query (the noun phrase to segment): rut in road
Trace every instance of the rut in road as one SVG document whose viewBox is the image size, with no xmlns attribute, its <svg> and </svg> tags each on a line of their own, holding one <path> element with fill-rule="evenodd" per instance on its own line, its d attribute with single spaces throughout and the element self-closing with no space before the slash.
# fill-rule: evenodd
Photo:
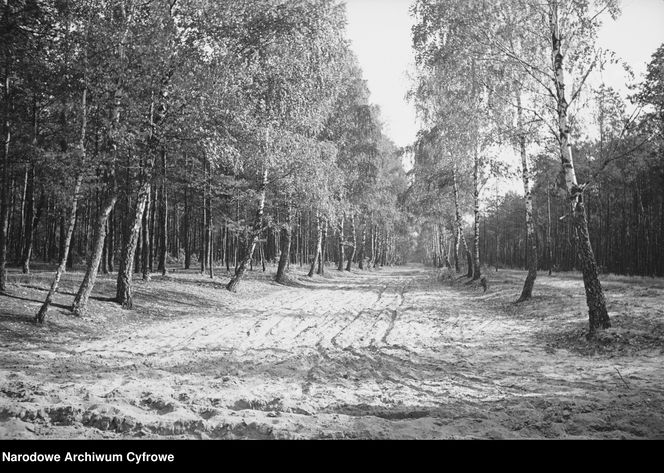
<svg viewBox="0 0 664 473">
<path fill-rule="evenodd" d="M 73 338 L 65 344 L 37 351 L 15 346 L 3 355 L 2 373 L 13 377 L 0 388 L 14 400 L 16 416 L 38 417 L 39 408 L 27 408 L 33 399 L 51 399 L 58 425 L 68 425 L 61 417 L 71 418 L 71 412 L 89 412 L 93 428 L 118 432 L 132 422 L 140 418 L 152 436 L 172 435 L 172 431 L 223 438 L 319 437 L 334 436 L 407 438 L 497 436 L 558 437 L 567 429 L 565 422 L 576 422 L 576 432 L 608 432 L 604 419 L 626 418 L 622 431 L 631 432 L 633 419 L 644 417 L 641 396 L 647 393 L 648 402 L 662 402 L 662 391 L 654 381 L 664 377 L 657 359 L 641 359 L 617 366 L 614 361 L 580 357 L 569 352 L 548 350 L 536 336 L 543 321 L 517 316 L 490 302 L 494 294 L 476 294 L 440 283 L 433 271 L 420 267 L 402 267 L 370 272 L 334 273 L 325 278 L 298 276 L 296 285 L 286 286 L 261 282 L 231 294 L 210 283 L 198 288 L 196 310 L 178 300 L 172 302 L 171 312 L 145 323 L 117 326 L 119 330 L 89 338 Z M 180 282 L 176 277 L 151 282 L 151 291 L 178 291 Z M 31 396 L 24 394 L 35 378 L 41 380 Z M 149 294 L 137 292 L 138 312 Z M 629 383 L 629 391 L 617 377 L 616 368 Z M 656 425 L 658 417 L 648 416 Z"/>
</svg>

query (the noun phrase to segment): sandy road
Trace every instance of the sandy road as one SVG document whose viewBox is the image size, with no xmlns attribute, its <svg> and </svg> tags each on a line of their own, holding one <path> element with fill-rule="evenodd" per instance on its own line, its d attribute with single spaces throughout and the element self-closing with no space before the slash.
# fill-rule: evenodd
<svg viewBox="0 0 664 473">
<path fill-rule="evenodd" d="M 535 335 L 543 326 L 532 318 L 511 316 L 506 312 L 491 313 L 490 298 L 443 285 L 424 267 L 405 267 L 319 278 L 297 277 L 289 287 L 249 280 L 238 294 L 228 294 L 219 284 L 201 283 L 177 275 L 138 290 L 138 311 L 168 312 L 169 317 L 115 329 L 113 333 L 75 339 L 33 350 L 15 344 L 2 354 L 0 396 L 0 437 L 150 437 L 179 436 L 198 438 L 350 438 L 664 437 L 662 360 L 645 357 L 629 364 L 616 360 L 584 357 L 561 350 L 549 350 Z M 190 298 L 169 298 L 188 283 Z"/>
</svg>

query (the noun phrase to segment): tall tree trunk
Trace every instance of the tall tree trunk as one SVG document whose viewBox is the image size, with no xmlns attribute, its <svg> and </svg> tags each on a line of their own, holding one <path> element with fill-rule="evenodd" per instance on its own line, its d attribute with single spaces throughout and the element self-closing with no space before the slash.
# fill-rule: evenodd
<svg viewBox="0 0 664 473">
<path fill-rule="evenodd" d="M 448 240 L 445 231 L 444 226 L 441 222 L 438 227 L 438 233 L 440 237 L 440 245 L 439 250 L 442 258 L 441 267 L 444 266 L 451 269 L 451 265 L 449 261 Z M 486 232 L 483 239 L 486 244 Z M 486 221 L 484 227 L 486 231 Z"/>
<path fill-rule="evenodd" d="M 28 229 L 26 244 L 24 250 L 23 257 L 21 263 L 23 274 L 30 274 L 30 262 L 34 246 L 35 232 L 41 218 L 46 199 L 43 191 L 38 205 Z"/>
<path fill-rule="evenodd" d="M 20 265 L 21 265 L 23 274 L 30 274 L 30 263 L 34 242 L 34 233 L 43 208 L 45 198 L 45 194 L 43 191 L 36 214 L 35 211 L 35 166 L 33 162 L 30 166 L 28 178 L 27 201 L 27 216 L 25 237 L 25 241 L 21 255 Z M 32 119 L 33 125 L 33 131 L 32 144 L 34 151 L 37 148 L 39 131 L 38 124 L 38 100 L 35 94 Z"/>
<path fill-rule="evenodd" d="M 464 250 L 466 255 L 468 271 L 465 277 L 472 278 L 473 266 L 473 260 L 472 255 L 467 244 L 465 237 L 462 232 L 461 234 L 462 242 L 464 245 Z"/>
<path fill-rule="evenodd" d="M 203 180 L 202 205 L 201 212 L 202 210 L 201 227 L 201 250 L 199 253 L 201 268 L 201 274 L 205 274 L 207 267 L 209 252 L 209 228 L 208 226 L 209 222 L 207 214 L 207 187 L 205 184 L 207 180 L 207 158 L 204 158 L 203 163 Z"/>
<path fill-rule="evenodd" d="M 31 166 L 29 172 L 28 183 L 26 191 L 26 218 L 25 239 L 19 263 L 22 267 L 23 274 L 29 274 L 30 270 L 29 263 L 31 257 L 34 237 L 34 232 L 36 225 L 37 216 L 35 212 L 35 175 L 34 166 Z"/>
<path fill-rule="evenodd" d="M 149 182 L 144 182 L 139 190 L 137 199 L 133 224 L 128 230 L 128 237 L 120 259 L 116 289 L 116 302 L 120 304 L 124 309 L 133 309 L 133 298 L 131 286 L 134 260 L 143 216 L 150 191 L 150 186 Z"/>
<path fill-rule="evenodd" d="M 478 148 L 479 132 L 477 119 L 473 121 L 474 133 L 474 151 L 473 186 L 474 208 L 473 259 L 472 280 L 478 280 L 481 278 L 480 269 L 480 256 L 479 247 L 480 243 L 479 222 L 479 167 L 479 152 Z M 472 96 L 474 105 L 478 106 L 478 100 L 475 58 L 473 55 L 471 59 L 472 77 Z M 471 261 L 469 257 L 469 266 Z M 469 268 L 469 276 L 471 276 Z"/>
<path fill-rule="evenodd" d="M 325 272 L 325 264 L 327 260 L 327 238 L 328 222 L 327 218 L 323 217 L 322 222 L 321 245 L 320 256 L 318 260 L 318 265 L 317 274 L 323 276 Z"/>
<path fill-rule="evenodd" d="M 561 161 L 566 185 L 572 208 L 571 212 L 577 251 L 581 266 L 586 296 L 586 300 L 589 311 L 589 336 L 593 337 L 598 330 L 605 329 L 611 326 L 606 306 L 605 298 L 601 284 L 598 277 L 598 271 L 589 237 L 587 220 L 583 196 L 584 186 L 579 186 L 576 177 L 571 150 L 570 131 L 567 114 L 568 106 L 565 94 L 565 87 L 562 45 L 562 37 L 559 29 L 558 0 L 550 0 L 549 7 L 550 32 L 552 41 L 552 60 L 555 88 L 557 96 L 557 109 L 558 129 Z"/>
<path fill-rule="evenodd" d="M 373 212 L 370 215 L 370 223 L 369 221 L 370 229 L 370 257 L 367 265 L 367 269 L 371 269 L 375 259 L 375 237 L 376 227 L 373 223 Z"/>
<path fill-rule="evenodd" d="M 168 239 L 167 235 L 168 229 L 168 199 L 166 185 L 167 176 L 166 159 L 166 152 L 165 148 L 162 148 L 161 152 L 162 164 L 162 187 L 160 197 L 161 195 L 160 230 L 158 265 L 158 271 L 162 271 L 162 275 L 166 275 L 166 262 Z"/>
<path fill-rule="evenodd" d="M 473 191 L 474 201 L 474 222 L 473 249 L 474 253 L 473 262 L 473 275 L 472 280 L 478 280 L 481 278 L 480 259 L 480 215 L 479 194 L 480 190 L 479 179 L 479 155 L 476 143 L 475 147 L 474 158 L 474 172 L 473 170 L 474 178 L 474 187 Z"/>
<path fill-rule="evenodd" d="M 107 245 L 107 267 L 109 272 L 112 273 L 114 270 L 115 240 L 115 215 L 116 211 L 112 210 L 109 216 L 108 222 Z"/>
<path fill-rule="evenodd" d="M 318 262 L 319 258 L 322 259 L 322 238 L 321 217 L 317 215 L 316 219 L 317 221 L 316 231 L 317 237 L 317 241 L 315 253 L 313 260 L 312 260 L 310 269 L 308 273 L 308 277 L 312 277 L 315 271 L 316 267 L 316 263 Z"/>
<path fill-rule="evenodd" d="M 184 259 L 184 269 L 190 269 L 191 261 L 191 252 L 189 235 L 190 233 L 190 219 L 189 215 L 190 209 L 189 205 L 188 192 L 189 187 L 187 183 L 184 190 L 184 211 L 183 234 L 183 243 L 185 256 Z"/>
<path fill-rule="evenodd" d="M 455 218 L 458 230 L 459 239 L 463 245 L 465 256 L 466 254 L 468 268 L 466 277 L 472 278 L 473 274 L 473 263 L 472 258 L 463 230 L 463 226 L 461 218 L 459 202 L 458 186 L 456 176 L 456 165 L 454 165 L 452 173 L 453 175 L 453 191 L 455 210 Z"/>
<path fill-rule="evenodd" d="M 434 268 L 442 267 L 442 259 L 439 253 L 440 243 L 440 238 L 438 232 L 437 226 L 433 225 L 433 232 L 431 244 L 433 254 L 432 255 L 432 264 Z"/>
<path fill-rule="evenodd" d="M 55 209 L 53 203 L 50 198 L 47 201 L 47 237 L 43 251 L 44 255 L 43 262 L 48 264 L 54 257 L 56 250 L 56 233 L 57 219 L 54 214 Z"/>
<path fill-rule="evenodd" d="M 151 252 L 150 223 L 151 205 L 153 205 L 153 201 L 151 198 L 151 194 L 148 194 L 142 221 L 142 237 L 141 239 L 143 243 L 141 256 L 142 278 L 145 281 L 150 281 L 151 278 L 150 273 L 150 256 Z"/>
<path fill-rule="evenodd" d="M 226 240 L 225 245 L 226 257 L 225 255 L 226 266 L 227 272 L 230 272 L 230 267 L 232 236 L 231 238 L 230 233 L 228 227 L 228 220 L 229 219 L 225 218 L 225 228 Z"/>
<path fill-rule="evenodd" d="M 212 218 L 209 212 L 208 213 L 210 221 L 209 229 L 209 253 L 208 257 L 209 265 L 209 276 L 211 279 L 214 278 L 214 246 L 213 233 L 214 235 L 213 229 Z"/>
<path fill-rule="evenodd" d="M 212 206 L 211 201 L 212 201 L 211 178 L 211 167 L 209 162 L 208 165 L 208 175 L 205 188 L 206 188 L 207 198 L 207 220 L 206 224 L 207 234 L 206 240 L 208 245 L 208 254 L 209 272 L 210 278 L 214 278 L 214 272 L 213 265 L 214 267 L 213 234 L 213 228 Z"/>
<path fill-rule="evenodd" d="M 6 292 L 7 286 L 7 272 L 6 267 L 8 254 L 7 252 L 8 242 L 9 220 L 10 185 L 9 170 L 10 163 L 9 154 L 11 135 L 10 108 L 10 77 L 9 58 L 5 58 L 4 77 L 4 111 L 2 136 L 3 140 L 2 153 L 2 188 L 0 191 L 0 292 Z M 9 7 L 5 1 L 5 15 L 9 15 Z"/>
<path fill-rule="evenodd" d="M 379 230 L 378 225 L 376 225 L 375 240 L 375 252 L 374 257 L 372 263 L 374 264 L 372 265 L 374 269 L 379 265 L 382 250 L 382 246 L 381 233 Z"/>
<path fill-rule="evenodd" d="M 20 210 L 19 215 L 20 216 L 18 232 L 19 237 L 18 238 L 14 250 L 15 255 L 22 255 L 24 247 L 24 242 L 26 227 L 26 203 L 28 188 L 28 183 L 30 168 L 29 164 L 26 163 L 24 167 L 23 190 L 21 194 Z M 20 256 L 17 256 L 16 261 L 20 262 Z"/>
<path fill-rule="evenodd" d="M 275 281 L 279 283 L 283 283 L 287 264 L 288 263 L 291 250 L 292 228 L 292 204 L 289 202 L 286 225 L 281 230 L 281 254 L 279 260 Z"/>
<path fill-rule="evenodd" d="M 357 242 L 356 230 L 355 225 L 355 216 L 351 212 L 350 220 L 351 228 L 352 246 L 349 252 L 348 257 L 346 268 L 346 271 L 351 271 L 351 267 L 354 256 L 355 257 Z"/>
<path fill-rule="evenodd" d="M 342 213 L 341 221 L 339 226 L 338 243 L 338 262 L 337 269 L 342 272 L 344 268 L 344 248 L 345 244 L 344 239 L 344 216 Z"/>
<path fill-rule="evenodd" d="M 114 91 L 112 115 L 111 117 L 113 125 L 111 130 L 110 141 L 110 146 L 113 158 L 111 170 L 111 183 L 112 181 L 111 198 L 114 194 L 117 200 L 117 184 L 116 165 L 119 155 L 118 136 L 120 132 L 121 106 L 123 91 L 123 75 L 119 74 L 116 80 L 116 86 Z M 115 212 L 112 205 L 107 222 L 108 230 L 107 239 L 107 264 L 109 273 L 114 271 L 115 249 Z M 127 38 L 129 27 L 127 22 L 121 39 L 118 45 L 118 53 L 121 63 L 125 60 L 124 44 Z M 128 240 L 124 234 L 126 216 L 121 217 L 123 240 Z M 121 7 L 123 18 L 126 14 L 124 6 Z M 129 192 L 127 192 L 127 204 L 129 201 Z M 127 186 L 127 191 L 129 191 L 129 186 Z M 128 205 L 126 210 L 129 211 Z"/>
<path fill-rule="evenodd" d="M 548 267 L 548 271 L 549 277 L 552 273 L 552 268 L 553 262 L 552 249 L 551 226 L 551 207 L 550 194 L 551 186 L 547 180 L 547 251 Z"/>
<path fill-rule="evenodd" d="M 294 263 L 302 267 L 301 247 L 302 249 L 302 227 L 301 223 L 302 221 L 302 217 L 300 211 L 295 215 L 297 215 L 297 227 L 296 240 L 295 255 L 295 259 Z"/>
<path fill-rule="evenodd" d="M 214 240 L 213 221 L 210 207 L 208 207 L 208 216 L 209 222 L 208 229 L 209 253 L 208 257 L 209 265 L 209 274 L 210 278 L 214 278 Z M 210 198 L 207 203 L 210 204 Z"/>
<path fill-rule="evenodd" d="M 148 265 L 149 272 L 152 273 L 154 268 L 154 260 L 159 250 L 157 240 L 158 236 L 158 229 L 157 222 L 158 218 L 157 211 L 157 203 L 160 202 L 159 189 L 154 185 L 154 190 L 150 199 L 151 205 L 149 206 L 148 225 L 149 242 Z"/>
<path fill-rule="evenodd" d="M 262 242 L 259 245 L 259 255 L 263 272 L 267 271 L 266 270 L 266 261 L 265 250 L 265 246 Z M 268 231 L 269 233 L 269 228 Z"/>
<path fill-rule="evenodd" d="M 65 244 L 66 230 L 65 213 L 64 209 L 60 209 L 59 218 L 59 229 L 58 252 L 58 261 L 61 260 L 64 253 L 65 247 L 64 249 Z"/>
<path fill-rule="evenodd" d="M 76 222 L 79 193 L 83 178 L 83 172 L 79 171 L 75 184 L 67 231 L 64 242 L 64 247 L 61 256 L 60 263 L 56 271 L 55 277 L 45 301 L 35 317 L 36 323 L 43 323 L 47 315 L 48 309 L 58 288 L 61 277 L 65 271 L 69 254 L 70 245 Z M 80 169 L 85 169 L 86 165 L 86 150 L 85 143 L 87 127 L 87 83 L 82 92 L 81 103 L 81 128 L 79 145 L 80 155 L 80 161 L 77 163 Z"/>
<path fill-rule="evenodd" d="M 528 262 L 528 273 L 520 296 L 517 303 L 529 300 L 532 296 L 533 287 L 537 276 L 538 260 L 535 227 L 533 212 L 533 198 L 530 183 L 530 170 L 528 164 L 526 149 L 526 132 L 524 128 L 523 114 L 520 89 L 515 92 L 517 104 L 517 127 L 519 131 L 518 142 L 522 168 L 522 177 L 524 189 L 525 209 L 525 216 L 527 240 Z"/>
<path fill-rule="evenodd" d="M 445 259 L 445 264 L 448 269 L 451 269 L 452 267 L 451 263 L 449 259 L 449 255 L 452 249 L 452 239 L 448 240 L 448 247 L 446 248 Z"/>
<path fill-rule="evenodd" d="M 259 192 L 260 197 L 259 204 L 250 236 L 248 240 L 248 247 L 245 252 L 244 256 L 237 269 L 234 276 L 227 285 L 226 289 L 232 292 L 236 292 L 238 286 L 246 270 L 246 266 L 249 264 L 251 260 L 260 236 L 264 211 L 266 194 L 268 179 L 268 171 L 266 166 L 263 172 L 263 174 Z"/>
<path fill-rule="evenodd" d="M 143 216 L 141 216 L 141 223 L 139 228 L 139 232 L 137 242 L 137 247 L 134 256 L 133 268 L 135 274 L 141 274 L 141 266 L 143 247 L 144 243 L 143 238 L 143 234 L 142 230 L 143 224 Z M 146 209 L 147 207 L 147 202 L 150 200 L 148 195 L 146 203 Z"/>
<path fill-rule="evenodd" d="M 358 257 L 358 266 L 360 270 L 364 269 L 365 248 L 366 242 L 366 228 L 367 226 L 366 221 L 366 217 L 364 219 L 361 236 L 361 240 Z"/>
<path fill-rule="evenodd" d="M 180 227 L 181 229 L 180 220 L 180 213 L 179 208 L 177 200 L 174 204 L 174 230 L 172 234 L 171 234 L 175 240 L 174 244 L 170 243 L 170 247 L 168 251 L 172 253 L 175 249 L 174 254 L 178 256 L 176 257 L 178 262 L 180 261 L 181 247 L 181 238 Z"/>
<path fill-rule="evenodd" d="M 459 252 L 460 248 L 460 238 L 459 236 L 461 232 L 460 228 L 456 225 L 456 230 L 454 233 L 454 260 L 455 272 L 457 273 L 461 272 L 460 271 Z"/>
<path fill-rule="evenodd" d="M 108 258 L 107 253 L 108 243 L 107 245 L 108 238 L 109 226 L 108 219 L 105 225 L 104 232 L 106 236 L 104 239 L 102 247 L 102 252 L 100 266 L 100 271 L 105 275 L 109 274 L 107 262 Z"/>
<path fill-rule="evenodd" d="M 95 236 L 92 255 L 90 257 L 85 275 L 72 305 L 72 311 L 79 316 L 85 314 L 89 298 L 95 283 L 100 262 L 102 257 L 108 223 L 108 218 L 117 200 L 117 195 L 114 191 L 106 198 L 99 216 L 95 230 Z"/>
<path fill-rule="evenodd" d="M 59 283 L 62 275 L 65 271 L 70 245 L 76 222 L 77 207 L 80 189 L 82 182 L 83 174 L 79 172 L 75 184 L 67 230 L 64 242 L 64 247 L 60 262 L 50 289 L 43 304 L 35 317 L 35 322 L 39 323 L 43 323 L 47 315 L 48 310 L 54 296 L 58 289 Z"/>
</svg>

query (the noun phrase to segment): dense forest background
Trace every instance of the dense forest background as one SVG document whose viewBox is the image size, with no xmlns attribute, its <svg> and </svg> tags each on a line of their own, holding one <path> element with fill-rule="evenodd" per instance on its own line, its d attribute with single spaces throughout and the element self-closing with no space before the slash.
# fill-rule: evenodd
<svg viewBox="0 0 664 473">
<path fill-rule="evenodd" d="M 29 274 L 32 261 L 88 267 L 73 309 L 83 312 L 98 270 L 118 273 L 117 301 L 130 308 L 132 272 L 147 280 L 153 271 L 165 272 L 173 263 L 186 269 L 196 267 L 213 278 L 215 269 L 235 270 L 229 289 L 234 289 L 247 267 L 279 260 L 279 280 L 288 264 L 311 265 L 311 270 L 325 271 L 320 261 L 339 260 L 339 268 L 390 263 L 399 259 L 397 229 L 403 222 L 395 203 L 407 184 L 396 147 L 382 133 L 378 109 L 368 102 L 369 93 L 344 35 L 344 8 L 329 1 L 297 2 L 247 1 L 144 1 L 5 1 L 2 15 L 3 221 L 0 289 L 6 289 L 6 265 L 18 265 Z"/>
<path fill-rule="evenodd" d="M 424 124 L 415 144 L 399 150 L 384 134 L 378 107 L 370 103 L 368 89 L 345 34 L 345 6 L 326 0 L 279 2 L 269 0 L 243 1 L 176 0 L 165 1 L 7 0 L 2 4 L 1 36 L 2 196 L 0 244 L 0 291 L 6 291 L 9 266 L 29 274 L 33 265 L 58 265 L 51 292 L 37 319 L 42 320 L 64 270 L 83 267 L 86 273 L 71 309 L 83 314 L 98 272 L 117 273 L 116 302 L 132 308 L 132 279 L 176 268 L 198 268 L 210 277 L 220 270 L 231 277 L 226 288 L 234 291 L 247 269 L 276 266 L 276 280 L 284 282 L 290 265 L 307 266 L 310 274 L 324 274 L 327 263 L 339 270 L 366 269 L 412 261 L 453 268 L 479 281 L 490 266 L 530 269 L 522 300 L 530 296 L 537 270 L 558 271 L 583 270 L 585 281 L 596 281 L 598 273 L 663 276 L 664 200 L 664 44 L 653 56 L 644 81 L 632 84 L 629 99 L 607 86 L 585 80 L 617 59 L 594 44 L 599 21 L 620 14 L 617 2 L 494 2 L 487 11 L 474 2 L 417 0 L 413 5 L 413 44 L 417 67 L 410 96 Z M 499 192 L 495 179 L 523 179 L 524 195 Z M 520 167 L 509 166 L 499 157 L 507 150 L 519 156 Z M 603 298 L 598 283 L 590 288 L 589 307 Z M 406 172 L 401 162 L 412 157 L 413 167 Z"/>
</svg>

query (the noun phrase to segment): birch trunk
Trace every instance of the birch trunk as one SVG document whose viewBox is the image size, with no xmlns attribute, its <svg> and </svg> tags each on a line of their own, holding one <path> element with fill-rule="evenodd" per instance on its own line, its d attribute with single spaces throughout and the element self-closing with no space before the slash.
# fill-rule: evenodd
<svg viewBox="0 0 664 473">
<path fill-rule="evenodd" d="M 308 273 L 308 277 L 313 277 L 316 267 L 316 263 L 318 262 L 319 258 L 322 259 L 322 239 L 321 218 L 317 214 L 316 221 L 317 219 L 317 241 L 315 254 L 313 260 L 312 260 L 310 269 Z"/>
<path fill-rule="evenodd" d="M 479 156 L 476 144 L 474 159 L 474 222 L 473 249 L 474 253 L 473 264 L 473 271 L 472 280 L 479 280 L 481 276 L 480 261 L 480 219 L 479 196 L 480 187 L 479 184 Z"/>
<path fill-rule="evenodd" d="M 189 238 L 190 230 L 190 226 L 189 213 L 190 209 L 188 195 L 188 191 L 189 187 L 187 183 L 184 190 L 184 208 L 183 237 L 184 257 L 184 269 L 190 269 L 191 261 L 191 251 Z"/>
<path fill-rule="evenodd" d="M 286 225 L 281 230 L 281 254 L 279 260 L 277 272 L 275 279 L 276 282 L 283 283 L 287 264 L 288 264 L 291 250 L 292 230 L 292 205 L 289 203 Z"/>
<path fill-rule="evenodd" d="M 466 277 L 472 278 L 473 274 L 473 263 L 471 253 L 467 244 L 463 230 L 463 227 L 461 219 L 458 194 L 458 186 L 456 176 L 456 164 L 453 167 L 453 189 L 455 209 L 455 218 L 458 230 L 459 239 L 463 245 L 465 256 L 466 254 L 468 268 Z M 457 271 L 459 271 L 458 262 L 457 263 Z"/>
<path fill-rule="evenodd" d="M 366 218 L 364 218 L 364 222 L 362 227 L 361 240 L 358 257 L 358 266 L 360 270 L 364 269 L 365 248 L 366 244 L 366 229 L 367 227 Z"/>
<path fill-rule="evenodd" d="M 325 265 L 327 258 L 327 239 L 328 221 L 324 216 L 322 219 L 321 244 L 321 248 L 320 257 L 318 261 L 318 265 L 317 274 L 324 275 L 325 271 Z"/>
<path fill-rule="evenodd" d="M 337 267 L 338 271 L 343 271 L 344 267 L 344 259 L 345 261 L 344 252 L 344 217 L 342 214 L 341 221 L 339 226 L 338 247 L 339 254 L 338 257 L 338 263 Z"/>
<path fill-rule="evenodd" d="M 460 235 L 460 230 L 457 225 L 456 232 L 454 232 L 454 262 L 455 272 L 457 273 L 461 272 L 460 271 L 459 252 L 460 248 L 460 240 L 459 233 Z"/>
<path fill-rule="evenodd" d="M 372 262 L 372 266 L 374 269 L 378 267 L 380 260 L 382 249 L 381 233 L 378 229 L 378 226 L 376 226 L 375 241 L 375 252 L 374 257 Z"/>
<path fill-rule="evenodd" d="M 352 263 L 354 257 L 356 252 L 357 240 L 355 224 L 354 214 L 351 214 L 350 219 L 351 228 L 352 246 L 349 252 L 346 268 L 346 271 L 351 271 Z"/>
<path fill-rule="evenodd" d="M 520 91 L 517 89 L 516 93 L 517 109 L 517 127 L 519 131 L 518 143 L 522 167 L 522 177 L 524 189 L 526 231 L 527 235 L 528 267 L 528 273 L 520 296 L 516 303 L 528 300 L 532 297 L 532 291 L 537 275 L 538 260 L 536 239 L 535 226 L 533 215 L 533 198 L 530 183 L 530 170 L 528 164 L 526 149 L 526 137 L 524 128 L 522 104 Z"/>
<path fill-rule="evenodd" d="M 80 170 L 76 179 L 66 235 L 63 244 L 63 249 L 59 266 L 48 294 L 42 306 L 35 317 L 35 322 L 39 323 L 43 323 L 47 315 L 48 310 L 54 296 L 57 291 L 62 274 L 65 272 L 73 233 L 76 222 L 79 193 L 83 178 L 83 174 Z M 79 144 L 80 158 L 79 165 L 80 169 L 84 169 L 86 165 L 86 153 L 85 142 L 87 126 L 87 86 L 83 89 L 81 101 L 81 111 L 82 115 L 80 139 Z"/>
<path fill-rule="evenodd" d="M 166 170 L 166 150 L 162 148 L 161 153 L 162 163 L 162 187 L 160 195 L 161 199 L 160 226 L 159 224 L 160 231 L 159 246 L 158 265 L 157 270 L 162 272 L 162 275 L 166 275 L 166 262 L 168 239 L 167 231 L 168 233 L 168 198 L 166 186 L 167 173 Z"/>
<path fill-rule="evenodd" d="M 107 266 L 108 272 L 112 273 L 114 270 L 115 248 L 115 224 L 114 226 L 116 212 L 112 210 L 109 216 L 108 222 L 107 245 L 107 251 L 106 249 L 107 257 Z"/>
<path fill-rule="evenodd" d="M 204 275 L 207 268 L 207 259 L 209 255 L 209 228 L 208 226 L 209 222 L 207 214 L 207 187 L 204 183 L 203 189 L 201 229 L 201 250 L 199 254 L 201 269 L 201 274 Z M 203 164 L 203 181 L 205 184 L 207 177 L 207 159 L 204 159 Z M 236 273 L 237 275 L 237 268 Z"/>
<path fill-rule="evenodd" d="M 246 270 L 246 267 L 250 262 L 253 256 L 261 231 L 266 194 L 268 175 L 267 166 L 263 172 L 263 175 L 260 188 L 260 199 L 258 208 L 252 230 L 248 247 L 236 271 L 234 276 L 227 285 L 226 289 L 232 292 L 236 292 L 238 286 Z"/>
<path fill-rule="evenodd" d="M 34 231 L 36 226 L 35 199 L 35 185 L 34 166 L 30 167 L 28 182 L 26 197 L 26 218 L 25 241 L 21 255 L 20 264 L 22 267 L 23 274 L 29 274 L 30 270 L 29 264 L 32 252 L 34 237 Z"/>
<path fill-rule="evenodd" d="M 23 190 L 21 194 L 19 229 L 18 231 L 19 237 L 16 243 L 15 250 L 15 255 L 22 255 L 24 248 L 26 225 L 26 202 L 28 189 L 29 171 L 30 166 L 27 163 L 24 168 Z M 17 264 L 21 260 L 17 259 Z"/>
<path fill-rule="evenodd" d="M 0 292 L 6 292 L 7 276 L 6 266 L 7 262 L 7 249 L 8 243 L 10 186 L 9 171 L 10 160 L 9 159 L 9 150 L 11 139 L 10 106 L 10 74 L 9 61 L 6 59 L 4 74 L 4 115 L 3 119 L 2 174 L 2 188 L 0 191 Z M 5 14 L 9 16 L 8 9 L 8 4 L 5 2 Z"/>
<path fill-rule="evenodd" d="M 77 206 L 80 189 L 82 182 L 82 173 L 79 173 L 76 180 L 66 235 L 65 236 L 61 258 L 53 281 L 51 287 L 43 304 L 35 317 L 35 322 L 42 323 L 45 321 L 49 307 L 58 288 L 61 277 L 65 271 L 72 237 L 76 221 Z"/>
<path fill-rule="evenodd" d="M 150 273 L 153 273 L 154 260 L 155 256 L 158 251 L 156 237 L 157 239 L 157 204 L 160 198 L 159 193 L 159 189 L 155 187 L 151 199 L 152 205 L 150 206 L 149 217 L 149 230 L 150 239 L 148 261 L 148 265 Z"/>
<path fill-rule="evenodd" d="M 578 185 L 571 151 L 570 130 L 567 113 L 568 109 L 568 104 L 565 94 L 565 86 L 562 45 L 562 36 L 559 29 L 558 6 L 558 0 L 550 0 L 549 7 L 549 22 L 552 45 L 552 60 L 555 88 L 557 96 L 556 104 L 561 162 L 566 186 L 571 204 L 571 216 L 575 240 L 582 271 L 587 304 L 589 311 L 589 337 L 594 336 L 597 331 L 611 326 L 606 306 L 605 296 L 600 282 L 596 263 L 589 237 L 587 220 L 583 193 L 584 187 Z"/>
<path fill-rule="evenodd" d="M 142 253 L 140 256 L 140 260 L 142 272 L 142 279 L 145 281 L 151 281 L 150 268 L 150 259 L 152 242 L 150 232 L 150 222 L 151 206 L 153 206 L 153 198 L 149 192 L 146 202 L 142 222 L 142 234 L 141 238 L 142 242 Z"/>
<path fill-rule="evenodd" d="M 120 261 L 118 273 L 116 292 L 116 300 L 123 308 L 128 310 L 133 308 L 132 279 L 134 258 L 141 229 L 142 218 L 150 192 L 150 184 L 146 181 L 140 188 L 137 200 L 133 224 L 129 229 L 129 234 Z"/>
<path fill-rule="evenodd" d="M 102 257 L 107 229 L 108 218 L 117 200 L 117 194 L 113 193 L 108 197 L 103 206 L 97 222 L 93 251 L 89 261 L 85 275 L 72 305 L 71 309 L 76 315 L 81 316 L 86 312 L 88 300 L 94 286 L 98 272 L 100 261 Z"/>
<path fill-rule="evenodd" d="M 553 262 L 552 251 L 551 225 L 551 208 L 550 193 L 551 187 L 547 181 L 547 248 L 548 270 L 548 274 L 551 275 L 552 273 L 552 266 Z"/>
</svg>

